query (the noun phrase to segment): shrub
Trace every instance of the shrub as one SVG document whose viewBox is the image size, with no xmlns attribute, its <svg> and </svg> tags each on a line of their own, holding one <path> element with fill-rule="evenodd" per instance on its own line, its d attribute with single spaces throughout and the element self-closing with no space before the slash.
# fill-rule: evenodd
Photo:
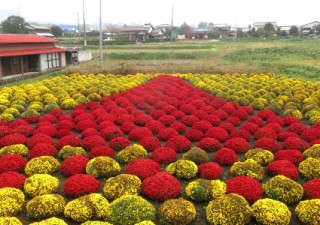
<svg viewBox="0 0 320 225">
<path fill-rule="evenodd" d="M 261 138 L 254 143 L 254 147 L 257 148 L 265 149 L 270 151 L 274 153 L 280 150 L 281 147 L 279 143 L 275 139 L 263 137 L 264 138 Z"/>
<path fill-rule="evenodd" d="M 320 159 L 314 158 L 308 158 L 306 159 L 300 163 L 298 169 L 301 175 L 308 179 L 312 179 L 319 178 L 320 176 L 320 167 L 318 166 L 320 162 Z"/>
<path fill-rule="evenodd" d="M 195 123 L 191 128 L 197 130 L 198 130 L 203 133 L 207 132 L 210 128 L 213 128 L 212 124 L 208 121 L 202 120 L 200 121 Z"/>
<path fill-rule="evenodd" d="M 197 165 L 193 162 L 189 160 L 177 160 L 176 162 L 169 164 L 166 168 L 166 172 L 168 172 L 173 175 L 176 175 L 178 178 L 191 179 L 195 177 L 197 175 L 198 169 Z"/>
<path fill-rule="evenodd" d="M 66 159 L 72 156 L 86 156 L 86 151 L 81 147 L 74 147 L 67 145 L 65 146 L 64 147 L 60 149 L 58 156 L 63 159 Z"/>
<path fill-rule="evenodd" d="M 40 143 L 53 144 L 53 140 L 52 137 L 49 136 L 45 134 L 36 134 L 38 135 L 33 135 L 32 137 L 28 139 L 26 144 L 30 149 L 34 147 L 36 145 Z"/>
<path fill-rule="evenodd" d="M 57 150 L 53 145 L 44 143 L 40 143 L 36 145 L 29 151 L 29 152 L 27 156 L 30 159 L 37 157 L 44 156 L 52 156 L 54 157 L 58 155 L 58 151 Z"/>
<path fill-rule="evenodd" d="M 92 136 L 85 137 L 82 141 L 82 147 L 86 150 L 90 150 L 95 147 L 98 146 L 103 146 L 107 143 L 106 142 L 101 136 L 97 135 L 90 135 Z"/>
<path fill-rule="evenodd" d="M 113 157 L 115 155 L 115 151 L 111 148 L 107 146 L 95 146 L 97 147 L 93 147 L 90 151 L 89 154 L 89 158 L 91 159 L 95 157 L 102 156 L 106 156 Z"/>
<path fill-rule="evenodd" d="M 267 165 L 267 169 L 273 174 L 278 175 L 283 175 L 291 179 L 295 180 L 299 178 L 299 173 L 297 167 L 291 162 L 287 160 L 277 160 L 273 162 L 272 162 Z"/>
<path fill-rule="evenodd" d="M 275 116 L 274 112 L 270 111 L 272 110 L 265 109 L 263 110 L 262 110 L 256 115 L 259 117 L 263 119 L 263 120 L 267 120 L 270 116 Z"/>
<path fill-rule="evenodd" d="M 30 224 L 31 225 L 67 225 L 67 223 L 63 220 L 55 217 L 51 217 L 51 218 L 43 220 L 39 222 L 35 222 Z"/>
<path fill-rule="evenodd" d="M 0 156 L 3 156 L 9 154 L 16 154 L 24 156 L 28 154 L 28 149 L 25 145 L 21 144 L 12 144 L 14 145 L 9 145 L 1 148 L 0 151 Z"/>
<path fill-rule="evenodd" d="M 214 162 L 206 162 L 208 163 L 204 163 L 200 164 L 198 168 L 200 177 L 204 178 L 205 179 L 210 179 L 210 180 L 219 178 L 222 174 L 223 171 L 220 165 Z"/>
<path fill-rule="evenodd" d="M 318 216 L 320 209 L 320 199 L 314 199 L 310 200 L 307 200 L 299 202 L 299 203 L 295 209 L 295 213 L 303 224 L 307 224 L 314 225 L 320 224 L 320 217 Z"/>
<path fill-rule="evenodd" d="M 145 159 L 141 158 L 142 159 L 136 159 L 130 162 L 125 168 L 125 173 L 126 173 L 138 176 L 141 180 L 142 180 L 155 174 L 161 171 L 161 168 L 159 164 L 153 160 L 149 159 Z"/>
<path fill-rule="evenodd" d="M 251 134 L 252 136 L 259 128 L 260 127 L 256 124 L 252 122 L 246 122 L 242 124 L 239 128 L 239 130 L 244 130 Z"/>
<path fill-rule="evenodd" d="M 213 199 L 214 198 L 220 197 L 226 193 L 226 184 L 223 182 L 219 180 L 214 180 L 198 179 L 196 180 L 191 182 L 186 186 L 185 191 L 187 197 L 197 202 L 207 202 Z"/>
<path fill-rule="evenodd" d="M 110 216 L 106 218 L 107 221 L 115 225 L 128 225 L 140 222 L 146 220 L 155 220 L 155 209 L 153 205 L 141 197 L 132 195 L 125 195 L 113 201 L 110 205 L 111 212 Z"/>
<path fill-rule="evenodd" d="M 151 152 L 155 149 L 159 147 L 161 147 L 161 143 L 157 138 L 153 137 L 146 137 L 142 139 L 139 143 L 141 145 L 148 151 L 152 151 Z"/>
<path fill-rule="evenodd" d="M 235 138 L 231 138 L 225 142 L 224 147 L 227 148 L 233 149 L 237 154 L 245 153 L 249 148 L 249 144 L 244 138 L 236 137 Z"/>
<path fill-rule="evenodd" d="M 190 140 L 185 137 L 179 136 L 174 136 L 169 139 L 166 144 L 165 147 L 169 148 L 174 149 L 177 153 L 182 152 L 188 151 L 192 146 L 192 144 Z"/>
<path fill-rule="evenodd" d="M 195 219 L 196 215 L 196 210 L 193 204 L 193 203 L 182 198 L 178 198 L 180 199 L 171 199 L 167 200 L 163 203 L 161 205 L 159 209 L 159 215 L 160 223 L 163 224 L 181 224 L 185 225 L 189 224 Z"/>
<path fill-rule="evenodd" d="M 276 139 L 283 141 L 287 140 L 288 138 L 293 137 L 297 138 L 298 136 L 297 134 L 293 132 L 283 131 L 284 132 L 280 132 L 278 135 L 278 138 Z"/>
<path fill-rule="evenodd" d="M 65 136 L 61 138 L 57 141 L 55 146 L 56 146 L 57 149 L 61 149 L 62 147 L 67 145 L 75 147 L 80 145 L 80 139 L 75 135 L 69 135 Z"/>
<path fill-rule="evenodd" d="M 0 138 L 1 138 L 8 135 L 13 133 L 12 128 L 11 128 L 8 126 L 0 126 Z"/>
<path fill-rule="evenodd" d="M 212 152 L 217 150 L 220 149 L 220 143 L 217 139 L 208 137 L 206 138 L 201 139 L 197 145 L 197 147 L 198 147 L 208 152 Z"/>
<path fill-rule="evenodd" d="M 82 138 L 83 139 L 89 136 L 94 135 L 99 135 L 99 132 L 94 128 L 89 128 L 85 129 L 85 130 L 81 132 L 81 136 Z"/>
<path fill-rule="evenodd" d="M 22 225 L 21 221 L 17 218 L 15 217 L 11 217 L 7 216 L 9 217 L 0 217 L 0 224 L 16 225 Z"/>
<path fill-rule="evenodd" d="M 34 174 L 26 179 L 24 185 L 24 192 L 30 196 L 33 197 L 45 194 L 49 194 L 56 193 L 59 187 L 59 179 L 48 174 Z"/>
<path fill-rule="evenodd" d="M 161 129 L 165 128 L 165 126 L 162 122 L 158 121 L 154 121 L 154 120 L 149 122 L 144 126 L 147 128 L 151 130 L 153 134 L 158 134 L 158 133 Z"/>
<path fill-rule="evenodd" d="M 45 125 L 40 127 L 39 127 L 34 130 L 33 135 L 41 134 L 45 134 L 51 137 L 52 137 L 56 136 L 57 130 L 53 125 Z"/>
<path fill-rule="evenodd" d="M 19 144 L 24 144 L 27 142 L 27 138 L 24 135 L 20 134 L 10 134 L 5 136 L 0 139 L 0 146 L 7 146 Z"/>
<path fill-rule="evenodd" d="M 306 198 L 309 199 L 314 199 L 319 198 L 320 200 L 320 178 L 315 178 L 317 179 L 310 180 L 304 183 L 303 186 L 305 193 Z"/>
<path fill-rule="evenodd" d="M 137 128 L 137 126 L 132 122 L 125 122 L 121 125 L 121 129 L 124 133 L 128 134 L 133 130 Z"/>
<path fill-rule="evenodd" d="M 215 127 L 210 129 L 205 133 L 205 137 L 215 138 L 216 139 L 220 142 L 224 142 L 229 139 L 229 135 L 227 131 L 224 129 L 220 127 Z"/>
<path fill-rule="evenodd" d="M 141 141 L 143 138 L 148 137 L 153 137 L 153 134 L 151 130 L 145 127 L 140 127 L 136 128 L 130 131 L 128 136 L 129 140 L 139 142 L 137 141 Z"/>
<path fill-rule="evenodd" d="M 223 165 L 228 166 L 232 165 L 236 162 L 238 161 L 237 156 L 234 150 L 233 149 L 225 148 L 220 148 L 213 157 L 214 161 L 218 163 L 223 166 Z"/>
<path fill-rule="evenodd" d="M 304 134 L 304 131 L 308 130 L 308 127 L 305 125 L 299 122 L 300 123 L 294 123 L 290 124 L 287 128 L 287 131 L 296 133 L 297 134 L 300 136 L 303 132 Z"/>
<path fill-rule="evenodd" d="M 0 208 L 0 217 L 16 216 L 22 209 L 24 204 L 25 198 L 25 197 L 22 191 L 16 188 L 4 187 L 5 188 L 0 188 L 0 203 L 1 207 Z"/>
<path fill-rule="evenodd" d="M 209 223 L 213 225 L 216 224 L 248 224 L 251 218 L 250 207 L 247 201 L 242 196 L 235 194 L 227 194 L 215 199 L 211 201 L 206 208 L 206 217 Z"/>
<path fill-rule="evenodd" d="M 106 156 L 100 156 L 92 159 L 87 163 L 86 168 L 86 173 L 93 176 L 97 178 L 104 177 L 111 177 L 119 174 L 121 169 L 121 168 L 118 162 L 111 158 Z"/>
<path fill-rule="evenodd" d="M 16 127 L 12 130 L 13 132 L 14 133 L 21 134 L 27 137 L 31 136 L 33 132 L 33 128 L 28 124 L 29 125 L 21 125 Z"/>
<path fill-rule="evenodd" d="M 124 135 L 123 131 L 119 128 L 115 126 L 111 126 L 106 128 L 105 128 L 100 131 L 101 137 L 108 141 L 112 140 L 114 138 L 118 137 L 122 137 Z"/>
<path fill-rule="evenodd" d="M 256 149 L 251 149 L 245 154 L 245 158 L 247 159 L 251 159 L 255 161 L 261 165 L 263 166 L 273 161 L 274 161 L 274 156 L 272 152 L 270 151 L 258 148 L 254 148 Z"/>
<path fill-rule="evenodd" d="M 66 204 L 64 198 L 61 196 L 57 194 L 46 194 L 44 195 L 36 196 L 27 203 L 26 208 L 28 214 L 30 218 L 40 219 L 44 218 L 48 218 L 54 216 L 56 216 L 63 212 Z"/>
<path fill-rule="evenodd" d="M 304 157 L 307 158 L 311 158 L 309 157 L 315 158 L 319 158 L 320 160 L 320 144 L 316 144 L 311 147 L 307 149 L 303 152 Z"/>
<path fill-rule="evenodd" d="M 147 156 L 147 152 L 144 148 L 143 146 L 137 144 L 133 144 L 128 146 L 124 149 L 119 152 L 117 156 L 118 156 L 118 160 L 120 164 L 121 163 L 126 164 L 135 159 L 140 158 L 144 158 Z"/>
<path fill-rule="evenodd" d="M 158 120 L 160 122 L 165 126 L 169 127 L 170 126 L 174 123 L 176 122 L 176 118 L 174 116 L 170 115 L 163 115 L 159 117 Z"/>
<path fill-rule="evenodd" d="M 107 180 L 106 181 L 103 188 L 103 193 L 105 197 L 109 200 L 113 200 L 118 198 L 124 195 L 139 195 L 140 192 L 142 187 L 142 184 L 140 180 L 137 176 L 129 174 L 121 174 L 114 177 L 112 177 Z"/>
<path fill-rule="evenodd" d="M 276 160 L 287 160 L 297 165 L 304 160 L 304 155 L 298 150 L 281 150 L 277 152 L 276 151 L 275 156 L 274 154 Z"/>
<path fill-rule="evenodd" d="M 76 198 L 80 196 L 96 192 L 98 191 L 100 184 L 99 180 L 95 179 L 93 176 L 85 174 L 77 174 L 69 177 L 65 182 L 63 187 L 63 191 L 66 196 Z"/>
<path fill-rule="evenodd" d="M 301 139 L 302 139 L 308 142 L 311 142 L 315 140 L 320 138 L 319 129 L 315 128 L 311 128 L 309 129 L 304 131 L 301 135 Z"/>
<path fill-rule="evenodd" d="M 41 156 L 32 159 L 26 164 L 25 171 L 26 175 L 29 176 L 36 174 L 51 174 L 59 170 L 60 164 L 58 160 L 51 156 Z"/>
<path fill-rule="evenodd" d="M 266 199 L 261 199 L 255 202 L 252 206 L 252 215 L 255 219 L 255 220 L 261 224 L 266 225 L 289 225 L 291 220 L 291 213 L 288 207 L 283 203 L 279 201 L 271 199 L 265 198 Z"/>
<path fill-rule="evenodd" d="M 259 181 L 261 181 L 264 179 L 265 175 L 265 171 L 263 167 L 259 164 L 253 160 L 248 160 L 250 161 L 240 162 L 236 162 L 231 166 L 230 171 L 233 177 L 234 176 L 247 176 Z"/>
<path fill-rule="evenodd" d="M 286 149 L 297 149 L 295 150 L 303 151 L 309 148 L 309 144 L 305 141 L 303 140 L 298 137 L 291 137 L 287 139 L 283 142 L 283 147 Z"/>
<path fill-rule="evenodd" d="M 178 196 L 181 190 L 181 185 L 179 181 L 174 177 L 170 174 L 166 172 L 159 172 L 152 176 L 148 177 L 147 178 L 143 180 L 142 185 L 143 194 L 152 199 L 157 200 L 163 201 L 169 199 L 174 198 Z"/>
<path fill-rule="evenodd" d="M 122 137 L 117 137 L 113 139 L 109 142 L 109 148 L 110 146 L 113 150 L 118 151 L 119 151 L 125 148 L 131 144 L 130 140 L 126 139 L 128 138 Z"/>
<path fill-rule="evenodd" d="M 171 128 L 165 128 L 161 130 L 160 130 L 158 134 L 158 139 L 161 141 L 167 141 L 171 138 L 175 136 L 179 136 L 178 130 L 177 132 L 175 129 Z"/>
<path fill-rule="evenodd" d="M 110 206 L 108 201 L 102 196 L 102 194 L 93 193 L 88 195 L 82 196 L 69 202 L 68 203 L 65 207 L 64 212 L 65 217 L 70 218 L 75 221 L 79 222 L 83 222 L 87 221 L 91 219 L 103 219 L 111 214 Z"/>
<path fill-rule="evenodd" d="M 189 160 L 197 164 L 197 165 L 208 162 L 209 161 L 209 157 L 207 153 L 203 150 L 201 148 L 195 147 L 191 147 L 191 149 L 185 153 L 183 154 L 181 159 L 185 160 Z"/>
<path fill-rule="evenodd" d="M 196 142 L 201 140 L 203 137 L 204 136 L 202 132 L 198 130 L 192 128 L 188 130 L 187 130 L 185 134 L 185 137 L 191 141 L 192 141 Z"/>
<path fill-rule="evenodd" d="M 22 189 L 26 178 L 24 175 L 16 172 L 6 172 L 0 174 L 0 188 L 9 187 L 20 189 Z"/>
<path fill-rule="evenodd" d="M 170 163 L 175 162 L 178 156 L 175 150 L 171 148 L 165 147 L 161 147 L 154 150 L 151 155 L 151 159 L 161 164 L 166 164 Z"/>
<path fill-rule="evenodd" d="M 249 203 L 253 203 L 259 199 L 261 199 L 263 195 L 262 185 L 259 182 L 252 178 L 247 176 L 238 176 L 236 177 L 230 178 L 225 181 L 227 188 L 226 192 L 229 194 L 232 193 L 238 194 L 244 197 Z"/>
<path fill-rule="evenodd" d="M 304 192 L 303 187 L 298 183 L 282 175 L 276 175 L 263 184 L 262 187 L 266 196 L 269 198 L 277 200 L 282 202 L 286 204 L 294 204 L 300 201 L 303 196 Z"/>
<path fill-rule="evenodd" d="M 60 167 L 60 171 L 62 175 L 67 177 L 70 176 L 77 174 L 81 174 L 85 173 L 86 169 L 86 164 L 90 161 L 84 156 L 70 156 L 61 163 Z"/>
<path fill-rule="evenodd" d="M 254 134 L 255 139 L 257 139 L 257 140 L 264 137 L 275 139 L 277 139 L 278 135 L 277 137 L 277 132 L 271 128 L 267 127 L 262 127 L 264 128 L 259 128 Z"/>
<path fill-rule="evenodd" d="M 10 172 L 18 172 L 22 171 L 25 167 L 27 163 L 27 162 L 21 155 L 17 154 L 7 154 L 1 157 L 0 158 L 0 175 L 1 173 Z"/>
<path fill-rule="evenodd" d="M 251 139 L 251 134 L 245 130 L 243 129 L 239 129 L 241 130 L 235 130 L 230 133 L 230 138 L 235 138 L 237 137 L 242 138 L 248 141 Z"/>
</svg>

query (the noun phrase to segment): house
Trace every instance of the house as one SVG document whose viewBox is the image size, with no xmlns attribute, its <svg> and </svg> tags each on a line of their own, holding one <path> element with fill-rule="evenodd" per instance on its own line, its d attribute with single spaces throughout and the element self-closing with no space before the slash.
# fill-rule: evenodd
<svg viewBox="0 0 320 225">
<path fill-rule="evenodd" d="M 277 31 L 277 22 L 273 22 L 267 21 L 269 22 L 254 22 L 253 24 L 253 28 L 257 29 L 255 30 L 262 29 L 262 31 L 267 23 L 271 23 L 273 26 L 275 31 L 276 29 Z"/>
<path fill-rule="evenodd" d="M 308 35 L 312 29 L 313 30 L 316 26 L 320 25 L 320 22 L 318 21 L 314 21 L 303 25 L 302 24 L 300 28 L 303 35 Z"/>
<path fill-rule="evenodd" d="M 47 27 L 38 25 L 32 25 L 28 24 L 27 26 L 26 24 L 26 27 L 28 34 L 36 34 L 42 36 L 48 37 L 52 37 L 55 36 L 51 33 L 51 29 Z"/>
<path fill-rule="evenodd" d="M 284 26 L 279 26 L 276 28 L 280 31 L 283 31 L 287 33 L 288 34 L 290 34 L 290 30 L 293 25 L 282 25 Z"/>
<path fill-rule="evenodd" d="M 203 38 L 207 39 L 208 38 L 208 34 L 209 32 L 208 28 L 199 28 L 199 27 L 193 30 L 193 37 L 197 39 L 205 39 Z"/>
<path fill-rule="evenodd" d="M 156 28 L 157 29 L 154 29 L 151 31 L 149 37 L 150 35 L 150 38 L 158 39 L 162 39 L 164 36 L 164 30 Z"/>
<path fill-rule="evenodd" d="M 223 37 L 228 37 L 230 33 L 231 26 L 227 24 L 214 24 L 212 27 L 212 31 L 214 32 L 218 32 L 220 34 L 220 38 Z"/>
<path fill-rule="evenodd" d="M 14 76 L 18 76 L 22 77 L 27 75 L 32 72 L 36 72 L 36 73 L 49 71 L 59 69 L 66 66 L 66 59 L 65 55 L 66 49 L 60 48 L 55 47 L 56 40 L 49 38 L 37 35 L 27 35 L 5 34 L 0 34 L 0 81 L 7 79 Z"/>
<path fill-rule="evenodd" d="M 148 24 L 147 25 L 141 26 L 129 26 L 125 25 L 118 30 L 117 33 L 117 37 L 122 38 L 128 38 L 130 41 L 143 42 L 148 38 L 150 34 L 153 29 L 153 27 Z"/>
</svg>

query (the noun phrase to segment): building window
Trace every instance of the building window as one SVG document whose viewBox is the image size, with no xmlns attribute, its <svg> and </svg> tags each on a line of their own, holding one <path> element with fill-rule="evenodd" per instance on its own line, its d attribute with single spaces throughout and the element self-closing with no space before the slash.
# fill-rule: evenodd
<svg viewBox="0 0 320 225">
<path fill-rule="evenodd" d="M 53 68 L 60 67 L 60 60 L 59 53 L 49 53 L 48 52 L 46 61 L 47 63 L 47 68 Z"/>
</svg>

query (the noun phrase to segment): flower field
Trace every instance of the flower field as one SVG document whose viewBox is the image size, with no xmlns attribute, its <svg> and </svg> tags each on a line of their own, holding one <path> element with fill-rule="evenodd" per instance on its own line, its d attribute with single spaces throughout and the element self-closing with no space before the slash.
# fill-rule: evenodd
<svg viewBox="0 0 320 225">
<path fill-rule="evenodd" d="M 140 225 L 165 224 L 276 224 L 320 224 L 320 88 L 320 84 L 302 80 L 262 74 L 227 74 L 223 75 L 195 74 L 156 75 L 142 74 L 126 76 L 104 75 L 86 75 L 73 74 L 48 79 L 31 84 L 3 88 L 0 93 L 0 224 L 29 224 L 36 225 L 89 224 Z"/>
</svg>

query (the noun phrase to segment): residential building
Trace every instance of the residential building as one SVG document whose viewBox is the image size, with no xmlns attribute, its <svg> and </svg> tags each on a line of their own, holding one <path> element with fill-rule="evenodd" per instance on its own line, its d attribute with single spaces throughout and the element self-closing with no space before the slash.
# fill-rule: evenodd
<svg viewBox="0 0 320 225">
<path fill-rule="evenodd" d="M 256 30 L 260 29 L 264 29 L 264 27 L 267 23 L 271 23 L 273 26 L 275 31 L 276 29 L 277 31 L 277 22 L 272 22 L 268 21 L 266 22 L 254 22 L 253 24 L 253 28 L 257 29 Z"/>
<path fill-rule="evenodd" d="M 55 36 L 51 33 L 51 29 L 47 27 L 38 25 L 33 25 L 29 24 L 27 25 L 26 26 L 26 27 L 28 34 L 34 34 L 47 37 L 51 37 Z"/>
<path fill-rule="evenodd" d="M 314 27 L 320 25 L 320 22 L 318 21 L 314 21 L 303 25 L 302 24 L 300 28 L 303 35 L 308 35 L 313 28 L 314 30 Z"/>
<path fill-rule="evenodd" d="M 125 25 L 118 30 L 117 33 L 117 37 L 122 38 L 128 38 L 130 41 L 143 42 L 147 39 L 154 28 L 151 25 L 147 24 L 148 25 L 140 26 L 129 26 Z"/>
<path fill-rule="evenodd" d="M 59 69 L 66 66 L 66 59 L 65 55 L 66 49 L 60 48 L 55 47 L 56 40 L 49 38 L 37 35 L 27 35 L 5 34 L 0 34 L 0 81 L 13 76 L 13 75 L 22 76 L 26 75 L 32 72 L 44 72 Z"/>
<path fill-rule="evenodd" d="M 223 37 L 227 37 L 231 34 L 230 33 L 231 26 L 227 24 L 214 24 L 212 28 L 213 30 L 213 32 L 218 32 L 220 34 L 220 38 Z"/>
<path fill-rule="evenodd" d="M 277 28 L 279 31 L 283 31 L 287 33 L 288 34 L 290 34 L 290 30 L 293 25 L 286 25 L 282 26 L 278 26 Z"/>
</svg>

